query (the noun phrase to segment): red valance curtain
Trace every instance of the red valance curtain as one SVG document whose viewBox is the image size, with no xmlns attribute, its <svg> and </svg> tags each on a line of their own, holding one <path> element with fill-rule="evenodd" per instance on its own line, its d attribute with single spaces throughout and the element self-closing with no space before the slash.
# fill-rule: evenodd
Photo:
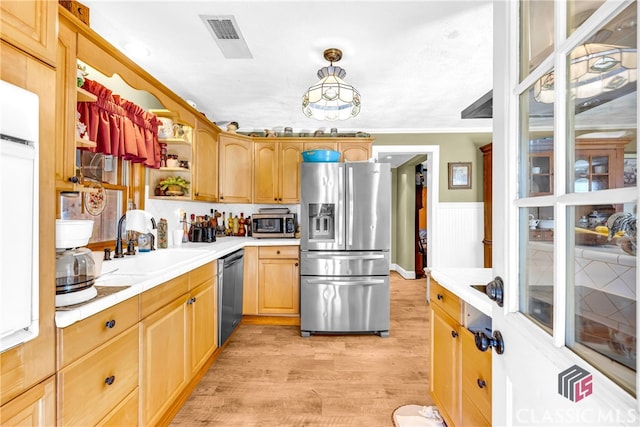
<svg viewBox="0 0 640 427">
<path fill-rule="evenodd" d="M 86 125 L 89 139 L 96 142 L 97 146 L 93 151 L 120 157 L 135 163 L 143 163 L 146 167 L 160 168 L 160 147 L 158 141 L 158 127 L 160 122 L 154 114 L 149 113 L 139 106 L 112 93 L 112 91 L 95 81 L 86 79 L 82 88 L 97 96 L 97 102 L 78 102 L 79 121 Z"/>
</svg>

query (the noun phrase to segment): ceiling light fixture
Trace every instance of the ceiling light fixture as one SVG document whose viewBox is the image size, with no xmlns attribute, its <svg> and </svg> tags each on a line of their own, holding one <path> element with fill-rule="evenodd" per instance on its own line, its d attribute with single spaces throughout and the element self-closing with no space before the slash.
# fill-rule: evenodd
<svg viewBox="0 0 640 427">
<path fill-rule="evenodd" d="M 627 84 L 637 82 L 637 49 L 628 47 L 593 43 L 588 43 L 579 46 L 571 53 L 569 68 L 569 80 L 572 96 L 579 99 L 594 97 L 608 91 L 616 90 Z M 539 102 L 546 103 L 553 103 L 555 98 L 554 93 L 554 73 L 553 71 L 541 77 L 534 85 L 534 99 Z"/>
<path fill-rule="evenodd" d="M 336 48 L 331 48 L 324 51 L 324 58 L 330 62 L 330 66 L 321 68 L 317 74 L 319 80 L 315 85 L 311 86 L 303 96 L 302 105 L 302 111 L 308 117 L 320 120 L 334 121 L 337 120 L 345 120 L 358 115 L 360 111 L 361 101 L 359 92 L 352 86 L 345 83 L 343 79 L 346 75 L 346 71 L 340 67 L 333 66 L 333 62 L 338 62 L 342 56 L 342 51 Z"/>
</svg>

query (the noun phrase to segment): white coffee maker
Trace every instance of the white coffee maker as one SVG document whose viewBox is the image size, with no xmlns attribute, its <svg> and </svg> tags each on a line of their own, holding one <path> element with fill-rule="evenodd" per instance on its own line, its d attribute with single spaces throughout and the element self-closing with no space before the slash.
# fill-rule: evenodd
<svg viewBox="0 0 640 427">
<path fill-rule="evenodd" d="M 67 306 L 87 301 L 97 296 L 97 291 L 94 285 L 96 277 L 95 264 L 91 250 L 83 246 L 88 243 L 93 231 L 93 220 L 56 220 L 56 307 Z"/>
</svg>

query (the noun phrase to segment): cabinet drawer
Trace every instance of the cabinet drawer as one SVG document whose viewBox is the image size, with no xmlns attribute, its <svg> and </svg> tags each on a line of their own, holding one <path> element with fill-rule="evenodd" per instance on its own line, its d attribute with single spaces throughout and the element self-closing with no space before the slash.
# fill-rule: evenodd
<svg viewBox="0 0 640 427">
<path fill-rule="evenodd" d="M 126 330 L 137 323 L 139 319 L 138 310 L 138 297 L 136 296 L 71 325 L 57 330 L 58 367 L 62 368 Z"/>
<path fill-rule="evenodd" d="M 461 300 L 456 295 L 446 289 L 434 280 L 431 278 L 430 285 L 430 303 L 437 306 L 458 322 L 462 324 L 461 313 L 462 315 Z"/>
<path fill-rule="evenodd" d="M 139 397 L 138 399 L 139 388 L 136 388 L 131 394 L 118 404 L 116 408 L 97 424 L 98 427 L 114 427 L 129 426 L 133 427 L 138 425 L 138 411 Z"/>
<path fill-rule="evenodd" d="M 144 319 L 149 315 L 154 313 L 180 296 L 188 292 L 189 288 L 189 274 L 184 274 L 171 280 L 170 280 L 143 293 L 140 298 L 140 319 Z"/>
<path fill-rule="evenodd" d="M 462 395 L 462 404 L 461 425 L 465 427 L 473 426 L 476 427 L 490 427 L 491 423 L 484 415 L 474 404 L 471 398 L 467 394 L 463 392 Z M 491 419 L 490 415 L 488 419 Z"/>
<path fill-rule="evenodd" d="M 211 262 L 195 269 L 189 272 L 189 289 L 192 290 L 203 283 L 213 278 L 217 273 L 217 262 Z"/>
<path fill-rule="evenodd" d="M 58 425 L 78 426 L 83 425 L 95 425 L 132 392 L 138 385 L 139 341 L 139 329 L 137 325 L 58 372 Z"/>
<path fill-rule="evenodd" d="M 467 394 L 469 398 L 486 419 L 491 420 L 492 406 L 492 388 L 491 384 L 492 372 L 492 354 L 491 349 L 484 352 L 478 350 L 475 345 L 474 334 L 465 328 L 461 328 L 462 361 L 462 387 L 463 393 Z"/>
<path fill-rule="evenodd" d="M 259 258 L 266 258 L 299 259 L 299 246 L 278 246 L 268 247 L 259 247 Z"/>
</svg>

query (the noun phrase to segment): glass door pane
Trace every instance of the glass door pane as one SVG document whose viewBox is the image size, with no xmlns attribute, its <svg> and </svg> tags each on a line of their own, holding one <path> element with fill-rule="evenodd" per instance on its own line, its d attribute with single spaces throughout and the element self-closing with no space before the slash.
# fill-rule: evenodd
<svg viewBox="0 0 640 427">
<path fill-rule="evenodd" d="M 554 46 L 554 2 L 545 0 L 520 1 L 520 9 L 521 23 L 520 46 L 522 59 L 521 64 L 520 79 L 523 79 L 545 59 L 553 52 Z"/>
</svg>

